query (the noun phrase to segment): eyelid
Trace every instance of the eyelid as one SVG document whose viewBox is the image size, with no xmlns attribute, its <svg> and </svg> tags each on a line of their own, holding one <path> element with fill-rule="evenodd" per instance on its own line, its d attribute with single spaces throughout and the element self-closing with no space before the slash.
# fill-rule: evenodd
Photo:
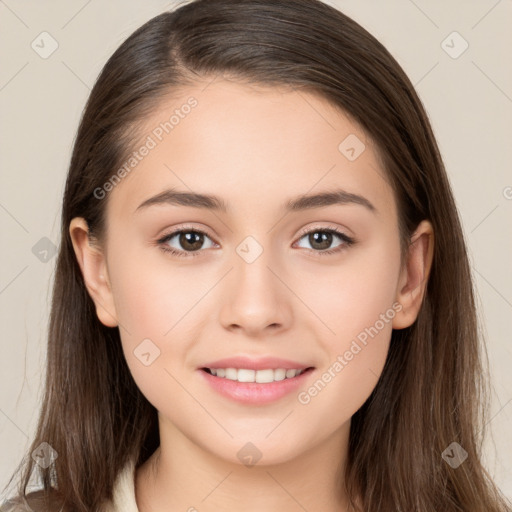
<svg viewBox="0 0 512 512">
<path fill-rule="evenodd" d="M 161 235 L 157 236 L 157 242 L 169 237 L 174 236 L 181 232 L 187 232 L 191 231 L 203 234 L 207 236 L 214 242 L 219 245 L 214 236 L 210 232 L 207 228 L 202 227 L 198 227 L 194 225 L 188 224 L 179 225 L 174 227 L 167 230 Z"/>
<path fill-rule="evenodd" d="M 319 231 L 327 231 L 332 230 L 340 234 L 342 234 L 349 238 L 353 238 L 352 236 L 346 233 L 344 229 L 334 224 L 328 223 L 310 225 L 300 230 L 297 236 L 298 239 L 302 238 L 303 236 L 312 232 Z"/>
</svg>

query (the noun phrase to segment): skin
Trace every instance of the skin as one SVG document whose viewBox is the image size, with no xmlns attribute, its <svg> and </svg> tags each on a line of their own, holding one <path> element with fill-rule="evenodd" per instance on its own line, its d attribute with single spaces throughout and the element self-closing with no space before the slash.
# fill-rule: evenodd
<svg viewBox="0 0 512 512">
<path fill-rule="evenodd" d="M 140 511 L 165 510 L 330 511 L 349 510 L 336 473 L 345 465 L 351 417 L 372 393 L 385 362 L 392 330 L 410 326 L 418 315 L 432 261 L 433 231 L 430 223 L 424 220 L 413 235 L 406 261 L 401 267 L 396 203 L 370 138 L 342 112 L 317 95 L 275 88 L 250 86 L 220 78 L 206 86 L 202 82 L 166 99 L 141 130 L 142 139 L 193 95 L 199 104 L 108 194 L 107 225 L 105 240 L 95 242 L 87 239 L 87 225 L 82 218 L 74 218 L 69 228 L 78 261 L 101 322 L 109 326 L 119 326 L 125 357 L 139 389 L 158 410 L 161 446 L 136 473 L 136 497 Z M 316 368 L 300 391 L 307 390 L 350 346 L 355 338 L 395 304 L 400 310 L 308 404 L 299 403 L 296 392 L 265 406 L 244 405 L 220 396 L 201 379 L 197 368 L 216 359 L 237 355 L 257 357 L 269 355 L 300 361 Z M 378 212 L 353 203 L 285 213 L 282 205 L 292 197 L 339 188 L 367 197 Z M 143 201 L 170 188 L 219 195 L 229 206 L 228 214 L 179 205 L 161 204 L 136 210 Z M 155 241 L 186 223 L 186 227 L 207 231 L 197 257 L 176 238 L 166 243 L 185 254 L 184 258 L 164 252 Z M 325 249 L 341 248 L 340 252 L 318 256 L 323 249 L 300 230 L 322 230 L 334 226 L 358 241 L 350 247 L 335 235 Z M 147 337 L 160 349 L 160 356 L 146 367 L 132 351 Z M 365 143 L 365 151 L 352 162 L 337 147 L 351 133 Z M 250 264 L 238 255 L 236 247 L 250 234 L 264 251 Z M 249 441 L 261 451 L 261 459 L 252 467 L 245 466 L 236 454 Z"/>
</svg>

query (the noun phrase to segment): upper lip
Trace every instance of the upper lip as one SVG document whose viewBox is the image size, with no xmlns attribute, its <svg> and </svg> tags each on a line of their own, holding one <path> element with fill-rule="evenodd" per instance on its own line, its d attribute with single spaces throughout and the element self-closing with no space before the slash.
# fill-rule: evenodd
<svg viewBox="0 0 512 512">
<path fill-rule="evenodd" d="M 243 356 L 238 356 L 234 357 L 226 358 L 207 363 L 200 368 L 225 368 L 248 369 L 256 370 L 271 369 L 298 369 L 300 370 L 309 368 L 312 365 L 306 365 L 295 361 L 272 357 L 266 357 L 255 359 Z"/>
</svg>

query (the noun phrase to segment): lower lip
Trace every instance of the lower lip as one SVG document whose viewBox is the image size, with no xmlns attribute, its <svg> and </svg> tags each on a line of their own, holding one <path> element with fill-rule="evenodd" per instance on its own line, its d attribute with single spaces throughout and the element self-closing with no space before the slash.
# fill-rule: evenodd
<svg viewBox="0 0 512 512">
<path fill-rule="evenodd" d="M 222 395 L 240 403 L 255 405 L 260 405 L 273 402 L 295 391 L 302 385 L 312 372 L 314 368 L 309 368 L 298 376 L 291 378 L 287 378 L 281 381 L 276 381 L 269 383 L 244 383 L 220 377 L 214 376 L 203 370 L 198 370 L 203 376 L 208 384 L 215 390 Z"/>
</svg>

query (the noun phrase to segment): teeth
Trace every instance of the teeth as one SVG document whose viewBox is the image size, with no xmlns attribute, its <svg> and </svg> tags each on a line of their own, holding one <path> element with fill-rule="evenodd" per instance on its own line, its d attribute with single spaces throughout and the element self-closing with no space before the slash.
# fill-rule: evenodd
<svg viewBox="0 0 512 512">
<path fill-rule="evenodd" d="M 234 368 L 227 368 L 225 371 L 225 378 L 231 380 L 237 380 L 237 370 Z"/>
<path fill-rule="evenodd" d="M 292 378 L 299 375 L 304 372 L 304 370 L 292 369 L 270 369 L 256 370 L 248 369 L 222 368 L 214 369 L 210 368 L 209 371 L 215 376 L 232 380 L 236 380 L 244 383 L 248 382 L 265 383 L 270 383 L 276 381 L 280 381 L 286 378 Z"/>
</svg>

